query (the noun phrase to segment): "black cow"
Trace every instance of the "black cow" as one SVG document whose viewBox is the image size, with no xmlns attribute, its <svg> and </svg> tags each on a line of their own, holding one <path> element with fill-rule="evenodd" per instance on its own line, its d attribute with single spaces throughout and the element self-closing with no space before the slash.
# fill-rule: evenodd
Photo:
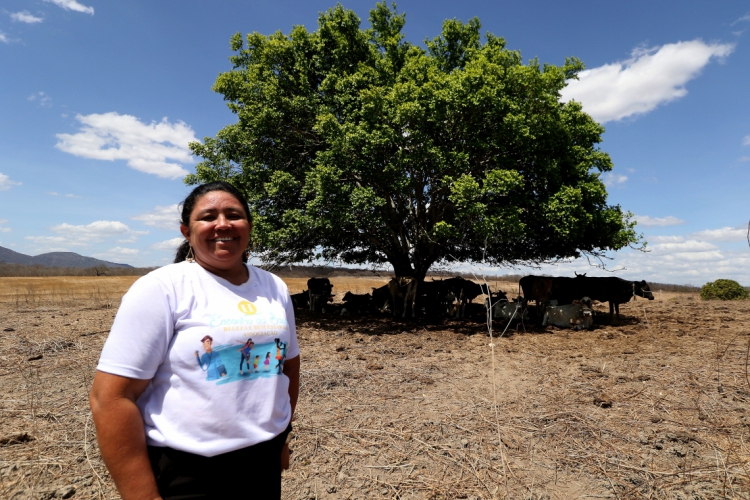
<svg viewBox="0 0 750 500">
<path fill-rule="evenodd" d="M 378 288 L 373 287 L 372 296 L 372 303 L 375 309 L 380 311 L 384 311 L 390 307 L 392 309 L 390 289 L 388 283 Z"/>
<path fill-rule="evenodd" d="M 455 277 L 444 280 L 443 282 L 447 288 L 456 298 L 457 302 L 456 317 L 464 317 L 467 304 L 471 302 L 477 297 L 483 293 L 482 287 L 472 281 L 459 277 Z"/>
<path fill-rule="evenodd" d="M 309 295 L 309 306 L 311 311 L 321 311 L 327 302 L 333 302 L 333 297 L 332 290 L 333 286 L 328 278 L 314 278 L 309 279 L 307 283 Z"/>
<path fill-rule="evenodd" d="M 309 294 L 308 290 L 304 290 L 303 292 L 291 295 L 292 304 L 294 308 L 309 308 Z"/>
<path fill-rule="evenodd" d="M 587 277 L 578 275 L 574 278 L 554 278 L 552 289 L 551 298 L 557 300 L 559 305 L 568 304 L 583 297 L 587 297 L 600 302 L 609 302 L 611 323 L 615 314 L 619 322 L 619 305 L 628 302 L 633 296 L 639 296 L 654 301 L 654 296 L 645 280 L 639 281 L 630 281 L 615 277 Z"/>
<path fill-rule="evenodd" d="M 366 312 L 369 312 L 372 304 L 372 296 L 369 294 L 354 294 L 348 291 L 343 298 L 344 307 L 348 313 L 358 314 Z"/>
</svg>

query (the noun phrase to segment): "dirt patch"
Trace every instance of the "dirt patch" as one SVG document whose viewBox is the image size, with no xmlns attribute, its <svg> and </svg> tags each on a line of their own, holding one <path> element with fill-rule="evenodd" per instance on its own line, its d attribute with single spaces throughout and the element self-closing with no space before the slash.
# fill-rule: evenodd
<svg viewBox="0 0 750 500">
<path fill-rule="evenodd" d="M 581 332 L 516 325 L 490 343 L 482 316 L 466 320 L 412 321 L 382 317 L 335 317 L 300 311 L 296 319 L 303 359 L 301 397 L 297 415 L 292 469 L 284 474 L 284 498 L 422 498 L 426 499 L 479 498 L 750 498 L 749 406 L 750 386 L 747 374 L 750 302 L 702 302 L 691 294 L 659 293 L 655 301 L 637 300 L 621 307 L 623 318 L 619 325 L 610 325 L 604 307 L 599 306 L 594 330 Z M 87 398 L 97 359 L 118 305 L 94 297 L 77 302 L 0 303 L 0 384 L 3 396 L 0 415 L 0 498 L 108 498 L 117 496 L 97 451 Z M 339 294 L 349 289 L 359 293 L 384 281 L 350 278 L 347 283 L 333 281 Z M 495 336 L 500 334 L 505 325 L 495 325 Z M 292 292 L 303 289 L 290 281 Z"/>
</svg>

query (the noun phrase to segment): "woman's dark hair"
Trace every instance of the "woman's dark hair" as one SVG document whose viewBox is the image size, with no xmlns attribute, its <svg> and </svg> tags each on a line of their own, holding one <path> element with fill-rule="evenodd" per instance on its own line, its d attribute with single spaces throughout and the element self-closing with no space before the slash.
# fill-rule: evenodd
<svg viewBox="0 0 750 500">
<path fill-rule="evenodd" d="M 190 220 L 190 216 L 198 199 L 205 194 L 215 191 L 223 191 L 229 193 L 239 201 L 243 208 L 248 221 L 252 222 L 249 206 L 245 197 L 237 188 L 226 182 L 220 181 L 216 181 L 200 185 L 193 189 L 181 204 L 181 217 L 180 221 L 182 225 L 189 226 Z M 184 261 L 189 252 L 190 244 L 186 239 L 177 250 L 174 261 L 176 263 Z M 247 262 L 247 256 L 243 254 L 243 262 Z"/>
</svg>

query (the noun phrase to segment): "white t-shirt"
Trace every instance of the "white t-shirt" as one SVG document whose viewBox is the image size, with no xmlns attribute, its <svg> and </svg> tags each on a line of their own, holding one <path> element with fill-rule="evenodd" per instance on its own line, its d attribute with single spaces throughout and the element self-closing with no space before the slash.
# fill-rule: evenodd
<svg viewBox="0 0 750 500">
<path fill-rule="evenodd" d="M 239 287 L 205 270 L 197 263 L 182 262 L 160 268 L 137 280 L 124 296 L 96 369 L 104 372 L 134 379 L 150 379 L 150 383 L 137 402 L 143 416 L 148 445 L 169 447 L 205 456 L 214 456 L 272 439 L 286 429 L 291 417 L 288 377 L 282 373 L 283 361 L 299 356 L 293 309 L 287 287 L 280 278 L 249 265 L 249 280 Z"/>
</svg>

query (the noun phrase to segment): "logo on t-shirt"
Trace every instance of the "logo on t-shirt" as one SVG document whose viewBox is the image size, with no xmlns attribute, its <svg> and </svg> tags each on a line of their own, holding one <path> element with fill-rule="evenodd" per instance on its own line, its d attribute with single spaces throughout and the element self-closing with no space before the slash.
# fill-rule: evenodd
<svg viewBox="0 0 750 500">
<path fill-rule="evenodd" d="M 248 315 L 253 315 L 258 311 L 254 304 L 248 301 L 244 300 L 239 302 L 237 307 L 243 314 Z"/>
</svg>

